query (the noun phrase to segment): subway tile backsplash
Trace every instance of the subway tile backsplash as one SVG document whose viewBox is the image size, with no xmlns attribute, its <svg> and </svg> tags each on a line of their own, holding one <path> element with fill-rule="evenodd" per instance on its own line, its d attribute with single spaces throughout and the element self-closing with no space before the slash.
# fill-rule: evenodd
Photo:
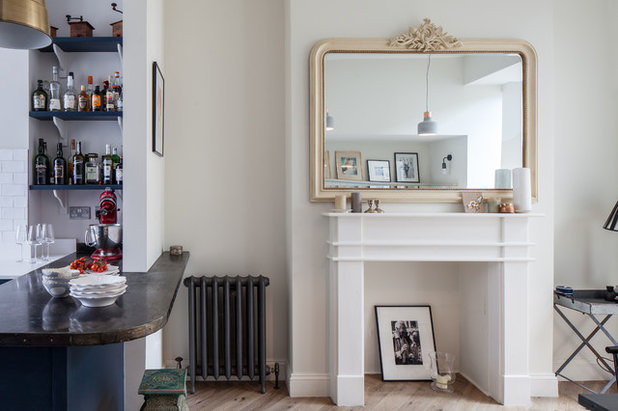
<svg viewBox="0 0 618 411">
<path fill-rule="evenodd" d="M 0 149 L 0 241 L 7 243 L 14 243 L 15 238 L 14 233 L 15 227 L 19 224 L 26 224 L 27 220 L 28 194 L 28 152 L 24 149 Z"/>
</svg>

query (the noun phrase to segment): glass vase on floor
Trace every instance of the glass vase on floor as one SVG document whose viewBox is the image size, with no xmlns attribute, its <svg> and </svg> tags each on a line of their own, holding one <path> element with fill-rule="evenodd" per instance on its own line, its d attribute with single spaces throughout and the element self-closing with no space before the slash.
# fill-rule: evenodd
<svg viewBox="0 0 618 411">
<path fill-rule="evenodd" d="M 433 381 L 430 386 L 434 391 L 448 393 L 453 393 L 453 384 L 456 378 L 456 374 L 454 369 L 455 355 L 453 354 L 442 352 L 429 352 L 430 362 L 430 374 Z"/>
</svg>

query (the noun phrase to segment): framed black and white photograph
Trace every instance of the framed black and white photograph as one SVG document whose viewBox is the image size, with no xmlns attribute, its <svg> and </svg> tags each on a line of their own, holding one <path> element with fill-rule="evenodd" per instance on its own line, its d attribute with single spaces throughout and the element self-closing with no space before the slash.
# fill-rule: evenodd
<svg viewBox="0 0 618 411">
<path fill-rule="evenodd" d="M 160 156 L 164 156 L 164 78 L 157 63 L 153 61 L 153 142 L 152 151 Z"/>
<path fill-rule="evenodd" d="M 381 368 L 383 381 L 406 381 L 431 380 L 429 366 L 429 352 L 436 351 L 431 309 L 430 305 L 412 305 L 410 306 L 375 306 Z"/>
<path fill-rule="evenodd" d="M 367 166 L 369 181 L 372 182 L 391 182 L 390 169 L 390 161 L 386 160 L 367 160 Z"/>
<path fill-rule="evenodd" d="M 404 153 L 400 152 L 394 154 L 395 158 L 396 182 L 403 182 L 420 183 L 418 153 Z"/>
</svg>

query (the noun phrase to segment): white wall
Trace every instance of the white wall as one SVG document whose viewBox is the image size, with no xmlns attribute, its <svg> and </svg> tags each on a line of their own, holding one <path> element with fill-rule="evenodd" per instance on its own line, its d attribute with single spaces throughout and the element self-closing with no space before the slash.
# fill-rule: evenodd
<svg viewBox="0 0 618 411">
<path fill-rule="evenodd" d="M 124 145 L 124 203 L 123 268 L 127 271 L 147 271 L 161 254 L 164 225 L 163 207 L 165 191 L 164 171 L 166 160 L 152 153 L 152 62 L 157 61 L 165 77 L 166 69 L 162 40 L 165 32 L 162 22 L 163 10 L 163 0 L 135 0 L 127 3 L 124 12 L 124 111 L 128 114 L 124 119 L 123 141 Z M 156 368 L 162 365 L 162 339 L 160 332 L 144 338 L 125 343 L 125 408 L 137 410 L 143 401 L 137 392 L 145 366 Z"/>
<path fill-rule="evenodd" d="M 186 275 L 265 275 L 271 279 L 267 290 L 267 360 L 285 362 L 287 357 L 288 317 L 287 289 L 284 263 L 286 250 L 284 215 L 285 188 L 284 115 L 284 15 L 283 0 L 252 2 L 238 0 L 198 2 L 184 0 L 166 3 L 164 18 L 166 61 L 166 85 L 167 99 L 166 114 L 167 136 L 166 156 L 165 245 L 180 244 L 191 253 Z M 186 286 L 182 286 L 169 322 L 165 329 L 164 352 L 168 362 L 179 354 L 188 361 Z"/>
<path fill-rule="evenodd" d="M 555 33 L 554 45 L 556 66 L 555 79 L 556 85 L 554 110 L 556 133 L 555 158 L 555 234 L 556 253 L 555 284 L 568 284 L 575 288 L 601 288 L 618 283 L 618 234 L 600 229 L 618 198 L 618 163 L 615 158 L 618 151 L 618 122 L 615 114 L 618 110 L 617 52 L 612 40 L 617 36 L 618 6 L 614 1 L 600 0 L 589 2 L 570 0 L 556 2 L 554 17 Z M 579 341 L 558 317 L 555 323 L 554 368 L 558 367 L 578 345 Z M 592 379 L 607 378 L 607 373 L 599 371 L 593 356 L 584 348 L 583 356 L 579 356 L 566 370 L 566 375 Z M 592 322 L 578 314 L 570 313 L 569 318 L 581 327 L 585 335 L 592 330 Z M 604 336 L 594 337 L 593 343 L 602 354 L 609 341 Z M 596 22 L 588 27 L 584 37 L 572 28 L 584 21 Z M 616 321 L 610 320 L 611 330 L 618 331 Z"/>
<path fill-rule="evenodd" d="M 426 2 L 418 1 L 391 1 L 386 8 L 383 2 L 369 1 L 288 1 L 287 94 L 287 156 L 292 167 L 288 167 L 288 264 L 291 293 L 291 376 L 290 388 L 292 395 L 326 395 L 326 353 L 323 343 L 326 339 L 326 256 L 327 221 L 320 214 L 332 208 L 332 204 L 314 204 L 309 202 L 309 115 L 308 56 L 312 47 L 318 40 L 330 37 L 368 37 L 387 38 L 404 32 L 408 26 L 418 24 L 427 16 L 453 34 L 461 37 L 522 38 L 531 42 L 539 54 L 539 153 L 542 160 L 539 172 L 540 201 L 533 209 L 547 215 L 536 223 L 532 240 L 539 244 L 534 253 L 538 260 L 533 265 L 530 290 L 531 349 L 530 368 L 534 374 L 552 375 L 552 331 L 547 326 L 553 319 L 551 304 L 553 253 L 552 213 L 553 203 L 553 124 L 552 120 L 553 60 L 552 3 L 529 0 L 512 4 L 498 3 L 486 0 L 472 4 L 453 1 Z M 460 210 L 460 205 L 386 204 L 386 211 L 403 210 Z M 381 293 L 374 297 L 366 296 L 368 301 L 387 300 L 390 295 Z"/>
</svg>

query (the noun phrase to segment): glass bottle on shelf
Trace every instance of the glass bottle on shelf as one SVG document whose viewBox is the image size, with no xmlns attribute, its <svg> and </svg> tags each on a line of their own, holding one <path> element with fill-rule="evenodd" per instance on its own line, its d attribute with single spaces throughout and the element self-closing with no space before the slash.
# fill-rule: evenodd
<svg viewBox="0 0 618 411">
<path fill-rule="evenodd" d="M 92 101 L 91 108 L 92 106 L 92 111 L 102 111 L 102 103 L 101 92 L 99 86 L 97 85 L 92 96 Z"/>
<path fill-rule="evenodd" d="M 114 99 L 115 110 L 118 111 L 122 111 L 123 107 L 122 98 L 122 87 L 120 79 L 119 72 L 115 72 L 114 75 L 113 87 Z"/>
<path fill-rule="evenodd" d="M 113 167 L 113 161 L 111 153 L 110 145 L 106 143 L 105 150 L 105 155 L 102 156 L 103 181 L 103 184 L 113 184 L 113 173 L 112 175 Z"/>
<path fill-rule="evenodd" d="M 64 111 L 77 111 L 77 96 L 74 89 L 74 76 L 73 72 L 69 72 L 67 79 L 67 88 L 64 94 Z"/>
<path fill-rule="evenodd" d="M 70 144 L 70 150 L 67 163 L 67 172 L 68 184 L 72 184 L 73 180 L 73 164 L 72 160 L 75 153 L 76 149 L 75 139 L 71 139 Z"/>
<path fill-rule="evenodd" d="M 53 185 L 65 185 L 66 183 L 67 167 L 67 163 L 63 156 L 62 145 L 60 141 L 57 145 L 57 155 L 53 163 Z"/>
<path fill-rule="evenodd" d="M 121 155 L 120 158 L 118 165 L 116 167 L 115 172 L 115 176 L 116 184 L 122 184 L 123 180 L 123 158 Z"/>
<path fill-rule="evenodd" d="M 80 185 L 84 184 L 85 180 L 85 164 L 84 157 L 81 151 L 81 141 L 77 141 L 76 147 L 76 151 L 72 158 L 73 170 L 73 184 Z"/>
<path fill-rule="evenodd" d="M 39 86 L 34 91 L 32 95 L 33 105 L 33 111 L 46 111 L 48 102 L 48 96 L 43 87 L 43 80 L 37 80 Z"/>
<path fill-rule="evenodd" d="M 44 185 L 48 184 L 49 160 L 45 153 L 45 146 L 44 141 L 41 137 L 38 142 L 38 153 L 35 157 L 33 161 L 33 184 L 38 185 Z"/>
<path fill-rule="evenodd" d="M 78 111 L 82 112 L 87 111 L 88 111 L 89 105 L 89 97 L 86 91 L 86 87 L 85 85 L 81 85 L 80 92 L 78 99 Z"/>
<path fill-rule="evenodd" d="M 105 111 L 109 111 L 110 112 L 115 111 L 114 100 L 114 95 L 112 87 L 112 76 L 109 76 L 107 81 L 104 82 L 105 98 Z"/>
<path fill-rule="evenodd" d="M 50 89 L 49 102 L 49 111 L 61 111 L 62 109 L 60 99 L 61 98 L 60 93 L 60 84 L 58 81 L 58 70 L 56 66 L 52 66 L 52 80 L 49 85 Z"/>
<path fill-rule="evenodd" d="M 112 151 L 112 172 L 113 180 L 116 181 L 116 173 L 115 171 L 117 167 L 120 162 L 120 157 L 118 154 L 118 148 L 113 146 Z"/>
<path fill-rule="evenodd" d="M 98 160 L 98 154 L 94 153 L 88 153 L 86 156 L 86 162 L 85 166 L 86 174 L 86 184 L 99 184 L 100 180 L 100 168 Z"/>
<path fill-rule="evenodd" d="M 52 174 L 51 163 L 49 159 L 49 157 L 47 153 L 47 142 L 43 140 L 43 153 L 45 157 L 47 160 L 47 171 L 46 169 L 47 180 L 45 184 L 52 184 L 53 175 Z"/>
<path fill-rule="evenodd" d="M 92 108 L 92 97 L 94 93 L 93 78 L 93 76 L 88 76 L 88 81 L 86 89 L 86 92 L 88 96 L 88 111 L 93 111 Z"/>
</svg>

